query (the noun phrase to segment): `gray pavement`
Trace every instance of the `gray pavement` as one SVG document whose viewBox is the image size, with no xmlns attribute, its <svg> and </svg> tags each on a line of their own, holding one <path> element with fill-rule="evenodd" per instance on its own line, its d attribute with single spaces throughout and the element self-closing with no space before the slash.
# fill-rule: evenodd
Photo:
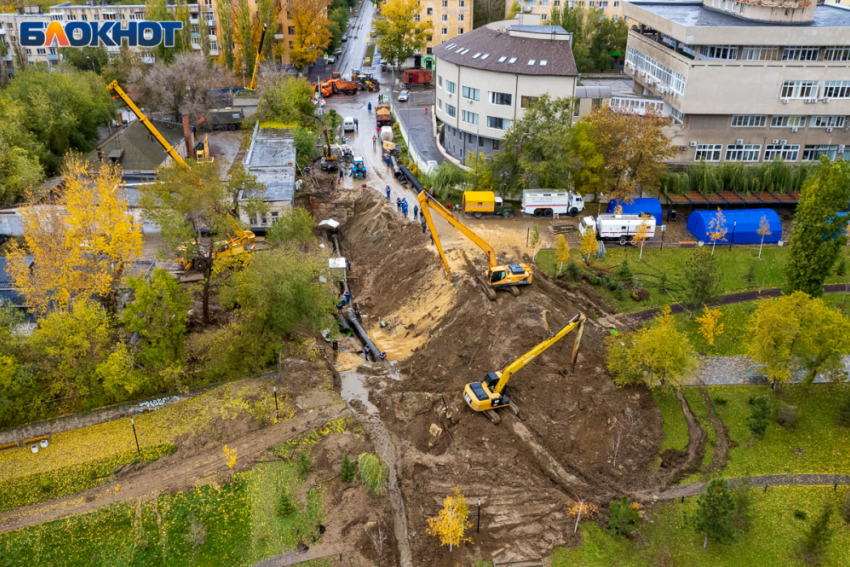
<svg viewBox="0 0 850 567">
<path fill-rule="evenodd" d="M 699 369 L 687 385 L 698 385 L 703 384 L 707 386 L 730 385 L 770 385 L 770 381 L 762 375 L 760 365 L 755 364 L 748 356 L 728 356 L 724 357 L 708 356 L 701 359 Z M 845 372 L 850 376 L 850 355 L 845 355 L 843 359 Z M 795 383 L 801 383 L 806 373 L 800 371 L 790 382 Z M 827 377 L 820 375 L 815 378 L 814 383 L 828 383 L 832 381 Z"/>
<path fill-rule="evenodd" d="M 757 488 L 772 486 L 833 486 L 837 485 L 844 486 L 850 485 L 850 475 L 838 474 L 778 474 L 755 476 L 749 478 L 750 487 Z M 651 500 L 658 501 L 673 500 L 679 498 L 696 496 L 704 493 L 706 482 L 697 482 L 678 486 L 658 492 L 648 492 L 635 494 L 635 497 L 645 501 Z M 727 480 L 731 488 L 739 486 L 742 480 L 741 478 L 731 478 Z"/>
</svg>

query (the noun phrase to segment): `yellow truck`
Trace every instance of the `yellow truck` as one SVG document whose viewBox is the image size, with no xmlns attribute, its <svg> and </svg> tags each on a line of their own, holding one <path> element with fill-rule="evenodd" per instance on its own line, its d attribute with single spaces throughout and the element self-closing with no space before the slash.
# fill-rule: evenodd
<svg viewBox="0 0 850 567">
<path fill-rule="evenodd" d="M 506 218 L 511 218 L 513 214 L 512 206 L 505 206 L 502 198 L 495 195 L 495 192 L 483 191 L 467 191 L 463 193 L 462 206 L 462 210 L 467 217 L 471 215 L 478 219 L 482 218 L 485 215 L 497 215 Z"/>
</svg>

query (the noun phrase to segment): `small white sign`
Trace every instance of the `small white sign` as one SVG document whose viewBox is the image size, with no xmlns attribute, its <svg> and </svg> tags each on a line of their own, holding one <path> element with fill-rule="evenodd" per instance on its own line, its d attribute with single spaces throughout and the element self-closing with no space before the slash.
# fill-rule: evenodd
<svg viewBox="0 0 850 567">
<path fill-rule="evenodd" d="M 346 269 L 347 264 L 345 257 L 341 257 L 337 258 L 329 258 L 329 268 L 334 269 Z"/>
</svg>

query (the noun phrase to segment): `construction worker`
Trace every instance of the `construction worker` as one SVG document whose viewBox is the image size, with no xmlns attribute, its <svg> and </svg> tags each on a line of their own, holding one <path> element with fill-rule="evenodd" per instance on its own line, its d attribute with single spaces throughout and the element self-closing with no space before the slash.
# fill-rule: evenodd
<svg viewBox="0 0 850 567">
<path fill-rule="evenodd" d="M 369 361 L 369 355 L 371 351 L 371 350 L 368 344 L 365 344 L 364 347 L 364 357 L 366 361 Z"/>
<path fill-rule="evenodd" d="M 376 135 L 373 135 L 373 148 L 377 147 L 376 146 L 376 142 L 377 138 Z"/>
<path fill-rule="evenodd" d="M 387 185 L 386 188 L 386 196 L 387 200 L 390 200 L 391 191 L 389 185 Z"/>
<path fill-rule="evenodd" d="M 418 220 L 418 206 L 414 205 L 413 214 L 414 212 L 414 220 Z"/>
<path fill-rule="evenodd" d="M 405 218 L 407 218 L 408 210 L 408 204 L 405 199 L 403 199 L 401 204 L 402 208 L 402 213 Z"/>
<path fill-rule="evenodd" d="M 368 112 L 371 112 L 371 103 L 368 103 Z"/>
<path fill-rule="evenodd" d="M 397 198 L 396 200 L 397 210 L 399 213 L 401 210 L 401 198 Z"/>
<path fill-rule="evenodd" d="M 382 351 L 379 356 L 380 360 L 385 361 L 386 359 L 386 352 L 384 351 Z"/>
<path fill-rule="evenodd" d="M 359 129 L 359 120 L 356 118 L 354 118 L 355 130 L 356 131 L 360 130 Z"/>
</svg>

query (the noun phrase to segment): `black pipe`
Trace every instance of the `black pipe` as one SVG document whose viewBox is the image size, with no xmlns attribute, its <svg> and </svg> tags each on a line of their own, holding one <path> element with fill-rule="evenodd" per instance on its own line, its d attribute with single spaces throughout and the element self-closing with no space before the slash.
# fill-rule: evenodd
<svg viewBox="0 0 850 567">
<path fill-rule="evenodd" d="M 380 353 L 375 345 L 369 337 L 365 330 L 357 319 L 352 308 L 349 308 L 347 319 L 349 323 L 362 342 L 370 348 L 373 361 L 377 361 Z"/>
<path fill-rule="evenodd" d="M 349 325 L 345 317 L 341 313 L 337 313 L 336 316 L 340 330 L 344 335 L 349 336 L 353 333 L 352 329 Z"/>
<path fill-rule="evenodd" d="M 418 181 L 409 170 L 409 169 L 404 166 L 400 166 L 400 169 L 405 176 L 410 182 L 416 190 L 417 194 L 424 191 L 424 187 Z"/>
</svg>

